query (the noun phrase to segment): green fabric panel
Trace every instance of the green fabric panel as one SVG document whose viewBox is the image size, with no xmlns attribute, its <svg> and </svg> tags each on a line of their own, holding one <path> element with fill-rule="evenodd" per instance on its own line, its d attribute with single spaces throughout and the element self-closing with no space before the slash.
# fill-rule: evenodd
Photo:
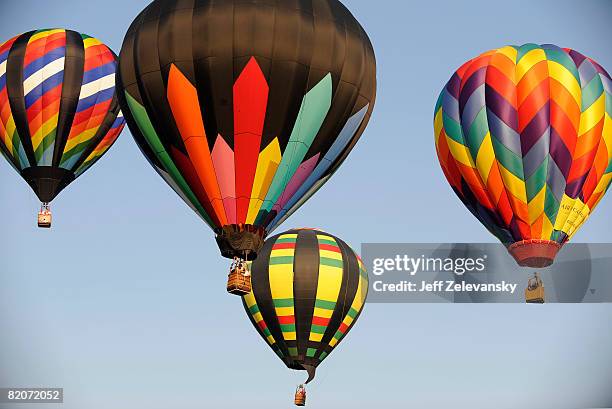
<svg viewBox="0 0 612 409">
<path fill-rule="evenodd" d="M 317 325 L 313 324 L 310 331 L 318 334 L 324 334 L 327 328 L 327 326 Z"/>
<path fill-rule="evenodd" d="M 343 261 L 341 260 L 337 260 L 329 258 L 324 257 L 320 257 L 320 264 L 323 265 L 342 268 L 344 267 Z"/>
<path fill-rule="evenodd" d="M 553 225 L 556 219 L 558 212 L 560 204 L 555 198 L 552 192 L 548 186 L 547 186 L 546 190 L 546 194 L 544 206 L 544 211 L 546 215 Z"/>
<path fill-rule="evenodd" d="M 520 179 L 524 181 L 523 165 L 522 158 L 518 156 L 513 152 L 506 147 L 500 142 L 495 138 L 491 138 L 492 141 L 496 159 L 509 171 L 514 175 Z"/>
<path fill-rule="evenodd" d="M 319 131 L 331 106 L 332 96 L 332 81 L 331 74 L 328 74 L 303 97 L 300 110 L 291 134 L 288 143 L 260 211 L 258 219 L 275 204 L 303 160 Z"/>
<path fill-rule="evenodd" d="M 308 348 L 307 350 L 307 354 L 305 354 L 309 357 L 314 357 L 317 351 L 317 349 L 315 348 Z"/>
<path fill-rule="evenodd" d="M 260 312 L 259 308 L 257 304 L 253 305 L 253 306 L 249 308 L 250 313 L 253 315 L 259 312 Z"/>
<path fill-rule="evenodd" d="M 545 186 L 548 170 L 549 155 L 547 156 L 543 162 L 539 166 L 533 174 L 529 177 L 525 183 L 527 195 L 528 202 L 532 200 L 541 190 Z"/>
<path fill-rule="evenodd" d="M 327 352 L 323 351 L 325 352 L 322 352 L 319 358 L 320 361 L 323 361 L 326 357 L 328 355 Z"/>
<path fill-rule="evenodd" d="M 289 347 L 288 349 L 290 356 L 294 357 L 297 356 L 298 356 L 298 352 L 297 347 Z"/>
<path fill-rule="evenodd" d="M 526 44 L 517 48 L 517 56 L 516 63 L 518 63 L 526 54 L 535 49 L 540 49 L 541 47 L 540 46 L 536 44 L 530 43 L 531 44 Z"/>
<path fill-rule="evenodd" d="M 278 265 L 289 264 L 293 264 L 294 258 L 293 256 L 278 256 L 276 257 L 271 257 L 269 263 L 269 265 Z"/>
<path fill-rule="evenodd" d="M 443 112 L 443 125 L 447 136 L 456 142 L 465 145 L 465 139 L 460 124 L 453 119 L 449 116 Z"/>
<path fill-rule="evenodd" d="M 274 299 L 273 301 L 274 307 L 279 308 L 289 307 L 293 307 L 294 305 L 294 300 L 292 299 Z"/>
<path fill-rule="evenodd" d="M 337 243 L 335 240 L 331 239 L 324 238 L 318 237 L 318 240 L 319 244 L 326 244 L 334 246 L 338 248 L 339 248 Z"/>
<path fill-rule="evenodd" d="M 601 96 L 604 91 L 603 84 L 600 75 L 595 75 L 591 81 L 582 89 L 582 112 L 586 111 Z"/>
<path fill-rule="evenodd" d="M 275 243 L 279 243 L 277 244 L 284 243 L 296 243 L 297 239 L 298 238 L 290 237 L 283 237 L 285 238 L 281 238 L 277 239 Z"/>
<path fill-rule="evenodd" d="M 479 112 L 472 123 L 469 132 L 467 136 L 467 146 L 471 153 L 473 159 L 475 162 L 477 157 L 481 146 L 486 136 L 489 131 L 486 113 L 486 106 L 484 106 Z"/>
<path fill-rule="evenodd" d="M 580 83 L 580 79 L 578 70 L 573 60 L 567 53 L 560 49 L 545 49 L 545 53 L 548 60 L 554 61 L 558 63 L 570 71 L 577 81 Z"/>
<path fill-rule="evenodd" d="M 295 324 L 279 324 L 282 332 L 294 332 L 296 331 L 296 327 Z"/>
<path fill-rule="evenodd" d="M 351 308 L 348 313 L 347 315 L 353 319 L 355 319 L 357 317 L 358 313 L 358 311 L 353 308 Z"/>
<path fill-rule="evenodd" d="M 199 212 L 200 214 L 213 229 L 214 224 L 180 172 L 163 146 L 144 107 L 139 104 L 128 92 L 125 92 L 126 99 L 131 112 L 141 132 L 160 162 L 164 165 L 165 169 L 176 183 L 183 193 Z"/>
<path fill-rule="evenodd" d="M 69 151 L 64 153 L 61 158 L 60 167 L 67 169 L 73 166 L 71 163 L 69 167 L 67 164 L 70 160 L 74 158 L 75 155 L 81 155 L 87 147 L 91 141 L 90 139 L 79 144 L 74 147 Z"/>
<path fill-rule="evenodd" d="M 53 145 L 56 137 L 57 128 L 55 128 L 45 136 L 38 147 L 35 151 L 35 156 L 38 166 L 43 166 L 46 165 L 42 163 L 44 153 L 47 148 Z"/>
<path fill-rule="evenodd" d="M 315 299 L 315 308 L 320 308 L 330 310 L 334 310 L 336 305 L 336 302 L 332 301 L 328 301 L 322 300 L 317 299 L 316 301 Z"/>
</svg>

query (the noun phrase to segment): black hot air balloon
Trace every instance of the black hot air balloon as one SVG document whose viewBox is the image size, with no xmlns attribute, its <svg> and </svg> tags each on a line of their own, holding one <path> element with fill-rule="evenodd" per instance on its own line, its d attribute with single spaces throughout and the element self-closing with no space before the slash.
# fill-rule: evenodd
<svg viewBox="0 0 612 409">
<path fill-rule="evenodd" d="M 309 375 L 306 384 L 314 378 L 316 368 L 334 349 L 353 327 L 361 313 L 368 293 L 368 277 L 362 262 L 356 253 L 341 239 L 322 231 L 310 229 L 294 229 L 267 239 L 258 257 L 252 264 L 253 291 L 243 297 L 243 304 L 249 318 L 257 331 L 288 368 L 296 370 L 306 370 Z M 302 387 L 296 396 L 296 404 L 301 401 Z"/>
<path fill-rule="evenodd" d="M 192 209 L 214 230 L 222 255 L 229 258 L 254 259 L 266 236 L 288 217 L 323 185 L 344 161 L 367 125 L 375 100 L 375 58 L 372 46 L 363 28 L 338 0 L 199 0 L 155 0 L 135 19 L 126 35 L 120 55 L 120 102 L 134 138 L 151 165 Z"/>
</svg>

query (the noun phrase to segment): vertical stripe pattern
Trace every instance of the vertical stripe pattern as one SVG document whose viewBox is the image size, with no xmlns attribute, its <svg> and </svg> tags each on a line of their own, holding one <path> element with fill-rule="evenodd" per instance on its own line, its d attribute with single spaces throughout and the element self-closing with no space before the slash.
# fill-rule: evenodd
<svg viewBox="0 0 612 409">
<path fill-rule="evenodd" d="M 97 161 L 116 140 L 124 125 L 115 93 L 116 56 L 108 47 L 94 38 L 65 29 L 45 29 L 22 34 L 0 45 L 0 149 L 5 157 L 31 186 L 42 201 L 49 202 L 65 187 Z"/>
<path fill-rule="evenodd" d="M 354 325 L 364 306 L 367 294 L 368 278 L 363 264 L 357 255 L 340 239 L 322 231 L 310 229 L 298 229 L 286 232 L 268 239 L 258 257 L 252 264 L 253 292 L 243 298 L 244 308 L 257 331 L 289 368 L 298 369 L 316 368 L 332 351 Z"/>
</svg>

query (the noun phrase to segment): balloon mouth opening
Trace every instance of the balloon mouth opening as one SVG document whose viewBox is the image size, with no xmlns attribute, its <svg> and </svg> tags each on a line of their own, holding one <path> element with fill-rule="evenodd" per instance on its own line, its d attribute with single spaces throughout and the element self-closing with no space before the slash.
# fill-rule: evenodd
<svg viewBox="0 0 612 409">
<path fill-rule="evenodd" d="M 256 259 L 258 253 L 263 246 L 267 233 L 264 228 L 246 224 L 234 224 L 224 226 L 215 230 L 217 243 L 223 257 L 231 259 L 238 258 L 248 261 L 252 261 Z"/>
<path fill-rule="evenodd" d="M 552 265 L 558 252 L 561 248 L 560 244 L 554 241 L 546 240 L 524 240 L 513 244 L 508 247 L 508 250 L 520 267 L 543 268 Z"/>
</svg>

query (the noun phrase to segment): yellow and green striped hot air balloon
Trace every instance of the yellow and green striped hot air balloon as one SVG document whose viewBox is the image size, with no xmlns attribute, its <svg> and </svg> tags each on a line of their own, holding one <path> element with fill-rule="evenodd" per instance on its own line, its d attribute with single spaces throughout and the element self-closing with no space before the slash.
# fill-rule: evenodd
<svg viewBox="0 0 612 409">
<path fill-rule="evenodd" d="M 435 133 L 437 154 L 446 178 L 464 204 L 507 248 L 521 266 L 543 267 L 551 264 L 560 248 L 571 238 L 588 218 L 608 189 L 612 180 L 612 81 L 609 74 L 595 61 L 574 50 L 550 45 L 527 44 L 522 46 L 508 46 L 486 52 L 464 64 L 453 74 L 440 95 L 435 111 Z"/>
<path fill-rule="evenodd" d="M 310 229 L 294 229 L 270 238 L 265 243 L 258 257 L 252 264 L 253 292 L 243 297 L 243 305 L 252 323 L 256 329 L 287 367 L 297 370 L 306 370 L 309 375 L 307 383 L 314 379 L 316 367 L 328 356 L 351 329 L 362 311 L 368 291 L 368 277 L 362 262 L 358 255 L 342 240 L 322 231 Z"/>
</svg>

